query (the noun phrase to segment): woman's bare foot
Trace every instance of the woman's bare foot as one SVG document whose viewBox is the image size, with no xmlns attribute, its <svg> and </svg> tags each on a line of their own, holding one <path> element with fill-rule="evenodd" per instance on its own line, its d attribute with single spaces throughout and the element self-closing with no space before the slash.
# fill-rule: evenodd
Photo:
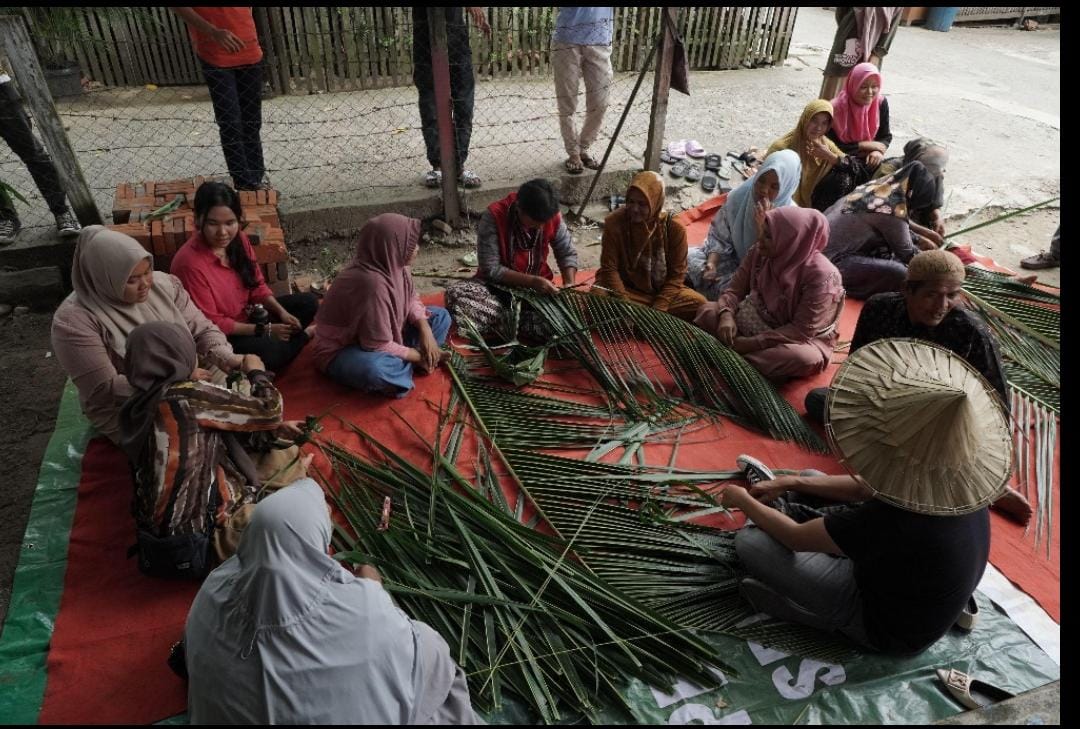
<svg viewBox="0 0 1080 729">
<path fill-rule="evenodd" d="M 991 505 L 996 509 L 1023 525 L 1026 525 L 1030 520 L 1033 510 L 1031 505 L 1025 497 L 1016 490 L 1009 488 L 1007 492 Z"/>
<path fill-rule="evenodd" d="M 568 157 L 564 164 L 567 172 L 574 175 L 581 174 L 584 170 L 584 166 L 580 157 L 575 155 Z"/>
</svg>

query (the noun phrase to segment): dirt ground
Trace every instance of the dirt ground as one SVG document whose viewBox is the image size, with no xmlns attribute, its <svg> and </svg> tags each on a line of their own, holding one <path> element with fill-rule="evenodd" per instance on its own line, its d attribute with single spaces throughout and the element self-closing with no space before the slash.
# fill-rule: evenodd
<svg viewBox="0 0 1080 729">
<path fill-rule="evenodd" d="M 0 621 L 7 612 L 13 572 L 18 559 L 43 453 L 54 426 L 64 375 L 51 351 L 49 335 L 51 311 L 4 315 L 0 322 L 0 397 L 9 424 L 0 437 L 0 458 L 7 479 L 0 493 Z M 1059 209 L 1038 210 L 968 234 L 960 240 L 1015 270 L 1021 257 L 1046 248 L 1060 218 Z M 438 291 L 454 277 L 471 277 L 475 269 L 464 265 L 459 259 L 474 250 L 475 237 L 470 229 L 445 236 L 433 231 L 423 246 L 414 270 L 418 289 L 423 293 Z M 320 280 L 350 257 L 353 243 L 350 239 L 331 238 L 292 246 L 296 273 Z M 608 211 L 603 205 L 587 207 L 583 221 L 571 226 L 583 270 L 597 267 L 599 261 L 601 221 Z M 669 189 L 669 209 L 676 211 L 695 205 L 705 197 L 698 189 Z M 1040 279 L 1052 285 L 1060 285 L 1058 268 L 1041 274 Z M 967 224 L 972 225 L 1001 213 L 996 210 L 985 210 Z M 966 219 L 950 219 L 948 227 L 956 230 Z"/>
</svg>

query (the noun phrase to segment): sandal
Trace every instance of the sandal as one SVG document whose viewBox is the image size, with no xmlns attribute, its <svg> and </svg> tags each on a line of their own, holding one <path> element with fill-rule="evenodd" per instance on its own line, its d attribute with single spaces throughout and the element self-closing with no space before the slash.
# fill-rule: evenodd
<svg viewBox="0 0 1080 729">
<path fill-rule="evenodd" d="M 482 182 L 478 175 L 469 170 L 463 170 L 458 181 L 464 187 L 468 189 L 473 189 L 481 186 Z"/>
<path fill-rule="evenodd" d="M 716 189 L 718 182 L 717 176 L 713 172 L 709 171 L 701 177 L 701 187 L 707 192 L 712 192 Z"/>
<path fill-rule="evenodd" d="M 713 153 L 705 156 L 704 167 L 706 170 L 716 172 L 721 168 L 724 159 L 718 154 Z"/>
<path fill-rule="evenodd" d="M 433 188 L 437 188 L 441 186 L 442 178 L 441 170 L 437 169 L 432 169 L 424 176 L 424 183 L 426 187 Z"/>
<path fill-rule="evenodd" d="M 975 628 L 978 620 L 979 610 L 974 594 L 969 599 L 965 608 L 957 619 L 954 625 L 960 632 L 969 633 Z"/>
<path fill-rule="evenodd" d="M 936 673 L 950 694 L 963 706 L 972 710 L 981 709 L 1007 699 L 1014 698 L 1015 694 L 975 679 L 960 671 L 953 669 L 937 669 Z"/>
<path fill-rule="evenodd" d="M 579 175 L 584 172 L 583 159 L 576 162 L 571 158 L 567 158 L 564 164 L 566 171 L 572 175 Z"/>
<path fill-rule="evenodd" d="M 688 140 L 685 145 L 686 154 L 692 158 L 699 159 L 705 156 L 706 151 L 697 140 Z"/>
<path fill-rule="evenodd" d="M 600 162 L 593 158 L 587 152 L 583 152 L 579 155 L 584 166 L 595 171 L 601 167 Z"/>
<path fill-rule="evenodd" d="M 685 179 L 691 182 L 696 182 L 702 178 L 702 169 L 696 164 L 690 164 L 684 174 L 685 175 Z"/>
<path fill-rule="evenodd" d="M 679 161 L 675 158 L 671 157 L 665 149 L 660 151 L 660 159 L 661 163 L 669 164 L 673 164 Z"/>
<path fill-rule="evenodd" d="M 675 159 L 680 160 L 686 158 L 686 140 L 680 140 L 669 143 L 666 150 L 669 156 Z"/>
<path fill-rule="evenodd" d="M 686 175 L 692 165 L 685 161 L 678 161 L 669 171 L 673 177 L 682 177 Z"/>
</svg>

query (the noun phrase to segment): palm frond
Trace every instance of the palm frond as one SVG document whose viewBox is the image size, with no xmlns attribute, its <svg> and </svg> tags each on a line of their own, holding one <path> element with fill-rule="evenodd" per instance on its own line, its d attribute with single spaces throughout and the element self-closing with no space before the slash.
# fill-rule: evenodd
<svg viewBox="0 0 1080 729">
<path fill-rule="evenodd" d="M 525 289 L 506 289 L 530 303 L 560 340 L 560 346 L 571 353 L 606 393 L 637 421 L 651 418 L 655 405 L 677 397 L 726 416 L 778 439 L 794 441 L 810 449 L 825 453 L 825 445 L 767 380 L 742 357 L 696 326 L 654 309 L 628 301 L 571 290 L 561 291 L 558 295 L 544 296 Z M 646 368 L 652 360 L 659 360 L 654 372 Z"/>
</svg>

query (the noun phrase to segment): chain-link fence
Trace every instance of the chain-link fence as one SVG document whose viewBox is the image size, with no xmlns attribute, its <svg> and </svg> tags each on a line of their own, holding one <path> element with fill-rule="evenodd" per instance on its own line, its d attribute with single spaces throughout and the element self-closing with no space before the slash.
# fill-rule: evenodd
<svg viewBox="0 0 1080 729">
<path fill-rule="evenodd" d="M 107 223 L 118 184 L 228 174 L 239 187 L 273 186 L 280 194 L 283 210 L 386 203 L 442 194 L 432 170 L 440 165 L 438 87 L 445 82 L 452 111 L 442 122 L 451 131 L 463 169 L 462 201 L 467 210 L 474 191 L 514 187 L 529 178 L 568 175 L 601 159 L 660 29 L 660 8 L 562 8 L 530 8 L 442 9 L 449 79 L 441 80 L 426 9 L 398 8 L 257 7 L 247 26 L 227 26 L 221 15 L 208 15 L 209 23 L 231 28 L 230 37 L 164 9 L 70 9 L 69 43 L 57 43 L 62 31 L 22 8 L 44 66 L 66 59 L 78 63 L 82 84 L 75 94 L 56 97 L 56 108 L 80 166 Z M 794 8 L 682 8 L 679 23 L 692 67 L 721 68 L 783 61 L 794 20 Z M 15 204 L 25 227 L 48 231 L 53 223 L 45 195 L 17 150 L 0 148 L 0 178 L 25 197 L 28 204 Z M 649 74 L 628 114 L 607 166 L 622 169 L 641 164 L 648 131 L 652 78 Z"/>
</svg>

